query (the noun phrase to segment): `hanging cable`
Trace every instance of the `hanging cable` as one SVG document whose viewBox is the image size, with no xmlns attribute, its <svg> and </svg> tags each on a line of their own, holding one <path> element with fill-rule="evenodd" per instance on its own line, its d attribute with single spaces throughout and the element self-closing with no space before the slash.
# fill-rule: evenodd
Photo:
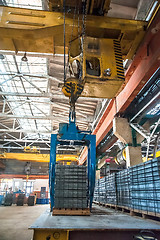
<svg viewBox="0 0 160 240">
<path fill-rule="evenodd" d="M 84 53 L 84 48 L 85 36 L 86 32 L 85 34 L 86 28 L 86 22 L 87 8 L 87 0 L 82 0 L 82 65 L 83 67 Z"/>
<path fill-rule="evenodd" d="M 65 55 L 65 0 L 63 0 L 63 4 L 64 16 L 64 84 L 66 81 L 66 68 Z"/>
<path fill-rule="evenodd" d="M 75 20 L 77 9 L 77 3 L 75 6 L 73 17 L 73 22 L 71 34 L 71 40 L 69 41 L 68 52 L 68 62 L 67 66 L 69 66 L 69 68 L 70 78 L 66 78 L 66 72 L 65 51 L 65 0 L 63 0 L 64 14 L 64 85 L 62 89 L 62 90 L 65 95 L 65 96 L 69 97 L 70 109 L 70 120 L 72 121 L 76 119 L 75 108 L 75 104 L 82 92 L 84 87 L 84 83 L 82 78 L 83 64 L 84 39 L 85 37 L 86 24 L 87 6 L 86 8 L 87 2 L 87 0 L 82 0 L 82 13 L 83 11 L 82 20 L 82 32 L 80 35 L 79 26 L 79 4 L 78 7 L 78 35 L 73 41 L 74 30 Z M 70 64 L 70 62 L 71 44 L 74 44 L 74 41 L 78 39 L 77 38 L 78 36 L 79 48 L 80 46 L 79 60 L 76 60 L 77 66 L 77 74 L 75 74 L 72 68 L 72 60 Z M 74 74 L 74 78 L 70 75 Z M 81 37 L 79 36 L 82 36 L 82 40 L 80 39 Z M 82 50 L 81 48 L 82 45 Z M 71 65 L 71 70 L 70 68 Z"/>
<path fill-rule="evenodd" d="M 69 42 L 68 53 L 68 59 L 67 68 L 69 65 L 69 59 L 71 47 L 72 42 L 73 38 L 72 40 L 73 36 L 73 32 L 75 21 L 76 11 L 76 7 L 75 5 L 73 20 L 73 22 L 71 34 L 71 38 Z M 76 5 L 77 5 L 77 0 L 76 1 Z"/>
</svg>

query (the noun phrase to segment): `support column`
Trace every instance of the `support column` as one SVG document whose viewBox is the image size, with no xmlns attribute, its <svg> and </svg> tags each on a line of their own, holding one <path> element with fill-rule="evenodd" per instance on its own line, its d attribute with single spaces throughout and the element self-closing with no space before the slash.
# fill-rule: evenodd
<svg viewBox="0 0 160 240">
<path fill-rule="evenodd" d="M 100 170 L 96 170 L 96 179 L 100 179 Z"/>
<path fill-rule="evenodd" d="M 126 152 L 126 162 L 127 168 L 131 166 L 133 166 L 143 162 L 142 160 L 141 147 L 139 146 L 135 147 L 131 146 L 128 146 L 125 148 Z"/>
<path fill-rule="evenodd" d="M 104 165 L 106 162 L 106 157 L 103 157 L 100 161 L 99 163 L 98 161 L 98 167 L 97 165 L 98 170 L 96 170 L 96 179 L 100 179 L 100 170 Z"/>
<path fill-rule="evenodd" d="M 135 138 L 133 138 L 132 134 L 132 130 L 126 118 L 121 118 L 115 117 L 113 120 L 113 132 L 114 134 L 122 143 L 126 144 L 126 149 L 125 147 L 126 153 L 126 166 L 128 167 L 136 165 L 143 162 L 142 161 L 141 147 L 139 146 L 140 142 L 139 142 L 135 144 Z"/>
<path fill-rule="evenodd" d="M 50 155 L 49 172 L 49 181 L 50 193 L 51 207 L 51 211 L 53 210 L 54 204 L 54 190 L 55 176 L 55 172 L 56 156 L 56 152 L 57 138 L 57 134 L 51 134 L 51 142 Z"/>
</svg>

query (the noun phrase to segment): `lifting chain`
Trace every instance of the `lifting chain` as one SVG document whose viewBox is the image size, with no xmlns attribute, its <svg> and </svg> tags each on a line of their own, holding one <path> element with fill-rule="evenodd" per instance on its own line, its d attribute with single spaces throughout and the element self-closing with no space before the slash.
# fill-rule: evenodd
<svg viewBox="0 0 160 240">
<path fill-rule="evenodd" d="M 82 0 L 83 7 L 82 5 L 83 11 L 83 13 L 82 26 L 83 24 L 82 29 L 82 67 L 83 65 L 84 58 L 83 57 L 84 53 L 85 41 L 86 31 L 86 27 L 87 13 L 87 4 L 88 0 Z"/>
<path fill-rule="evenodd" d="M 71 88 L 71 92 L 70 103 L 70 112 L 69 116 L 70 114 L 70 118 L 73 122 L 74 119 L 74 122 L 76 118 L 75 107 L 76 99 L 77 101 L 75 94 L 74 96 L 74 92 L 75 88 L 74 83 Z"/>
<path fill-rule="evenodd" d="M 73 22 L 71 34 L 71 38 L 69 43 L 68 52 L 68 64 L 67 62 L 68 69 L 69 67 L 69 58 L 71 46 L 73 34 L 74 22 L 75 22 L 76 10 L 77 10 L 76 7 L 76 6 L 75 6 L 73 18 Z M 77 0 L 76 1 L 76 5 L 77 5 Z M 70 69 L 69 68 L 69 73 L 70 73 Z"/>
<path fill-rule="evenodd" d="M 66 97 L 67 96 L 69 97 L 70 109 L 70 116 L 71 120 L 75 120 L 76 116 L 75 111 L 75 104 L 78 98 L 81 94 L 83 90 L 82 78 L 82 74 L 79 74 L 78 79 L 70 77 L 66 82 L 66 71 L 65 66 L 64 67 L 64 85 L 62 89 L 62 90 Z M 88 0 L 82 0 L 82 10 L 83 14 L 82 19 L 82 43 L 80 39 L 79 20 L 79 4 L 78 7 L 78 31 L 79 47 L 82 46 L 82 50 L 81 48 L 82 54 L 82 61 L 79 65 L 83 66 L 83 58 L 84 46 L 86 30 L 87 9 L 87 4 Z M 70 71 L 69 61 L 69 57 L 71 46 L 71 45 L 73 34 L 74 23 L 76 14 L 76 5 L 74 11 L 72 30 L 71 33 L 71 39 L 69 44 L 68 55 L 68 59 L 69 73 Z M 64 41 L 65 39 L 65 26 L 64 28 Z M 64 14 L 64 25 L 65 23 L 65 12 Z M 65 56 L 64 57 L 64 65 L 65 65 Z M 65 5 L 64 7 L 64 13 L 65 11 Z M 64 43 L 64 47 L 65 49 L 65 41 Z M 64 49 L 64 54 L 65 54 L 65 50 Z M 64 0 L 64 4 L 65 4 L 65 0 Z"/>
<path fill-rule="evenodd" d="M 66 48 L 65 43 L 65 0 L 63 0 L 63 7 L 64 21 L 64 85 L 66 81 L 66 66 L 65 53 L 65 46 Z"/>
</svg>

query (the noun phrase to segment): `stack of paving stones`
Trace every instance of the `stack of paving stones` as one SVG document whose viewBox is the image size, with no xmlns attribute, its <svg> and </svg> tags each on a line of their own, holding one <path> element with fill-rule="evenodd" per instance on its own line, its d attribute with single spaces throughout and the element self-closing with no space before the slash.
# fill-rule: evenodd
<svg viewBox="0 0 160 240">
<path fill-rule="evenodd" d="M 130 168 L 130 181 L 131 181 L 130 185 L 131 191 L 132 207 L 133 209 L 137 209 L 143 211 L 151 212 L 160 213 L 160 157 L 157 158 L 138 165 Z"/>
<path fill-rule="evenodd" d="M 100 202 L 99 199 L 99 181 L 101 180 L 97 179 L 95 182 L 94 196 L 94 201 L 99 202 Z"/>
<path fill-rule="evenodd" d="M 115 175 L 115 173 L 112 174 L 107 176 L 103 178 L 96 180 L 94 195 L 94 201 L 103 203 L 116 204 L 117 204 L 116 195 Z"/>
<path fill-rule="evenodd" d="M 105 178 L 101 178 L 100 180 L 99 178 L 99 202 L 104 203 L 106 203 L 106 193 L 105 182 Z"/>
<path fill-rule="evenodd" d="M 127 207 L 134 210 L 139 210 L 140 213 L 144 211 L 150 213 L 154 213 L 154 215 L 159 216 L 160 212 L 160 157 L 153 159 L 135 166 L 129 168 L 119 172 L 115 174 L 112 174 L 96 181 L 96 184 L 94 197 L 94 201 L 97 201 L 101 203 L 112 204 Z M 105 183 L 105 194 L 104 191 L 104 181 Z M 106 195 L 105 202 L 104 199 L 104 195 Z"/>
<path fill-rule="evenodd" d="M 66 165 L 56 165 L 55 172 L 56 176 L 55 179 L 55 188 L 54 203 L 54 207 L 57 209 L 65 208 L 68 209 L 86 209 L 88 206 L 88 183 L 87 172 L 87 168 L 86 166 Z"/>
<path fill-rule="evenodd" d="M 116 180 L 117 196 L 117 204 L 120 206 L 125 206 L 130 207 L 131 203 L 130 185 L 130 174 L 129 169 L 126 169 L 117 173 L 116 174 Z"/>
<path fill-rule="evenodd" d="M 110 204 L 117 205 L 117 201 L 116 188 L 116 174 L 114 173 L 111 174 L 105 177 L 106 193 L 106 203 Z"/>
</svg>

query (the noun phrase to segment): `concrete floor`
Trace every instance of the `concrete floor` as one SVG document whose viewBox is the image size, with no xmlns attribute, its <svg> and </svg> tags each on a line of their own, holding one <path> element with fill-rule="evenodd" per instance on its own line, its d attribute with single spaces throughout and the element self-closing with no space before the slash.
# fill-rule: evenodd
<svg viewBox="0 0 160 240">
<path fill-rule="evenodd" d="M 13 205 L 11 206 L 0 206 L 0 240 L 31 240 L 33 237 L 33 230 L 28 230 L 28 228 L 48 207 L 49 209 L 49 205 L 43 205 L 27 206 L 29 205 L 19 206 Z"/>
<path fill-rule="evenodd" d="M 77 216 L 51 216 L 49 209 L 49 205 L 44 205 L 26 206 L 28 205 L 20 206 L 13 205 L 9 207 L 0 206 L 0 240 L 31 240 L 33 237 L 33 230 L 27 230 L 31 225 L 35 225 L 36 227 L 45 224 L 49 225 L 51 224 L 53 228 L 59 229 L 60 228 L 64 228 L 70 229 L 71 226 L 74 225 L 79 229 L 83 228 L 84 229 L 89 227 L 98 229 L 102 228 L 107 229 L 113 228 L 113 224 L 117 228 L 122 228 L 149 229 L 156 229 L 160 231 L 160 223 L 150 220 L 144 220 L 141 218 L 132 217 L 127 214 L 122 213 L 114 210 L 94 205 L 92 213 L 90 217 L 84 216 L 79 217 Z M 37 219 L 36 223 L 33 222 Z M 40 214 L 45 213 L 42 215 Z"/>
<path fill-rule="evenodd" d="M 108 229 L 106 230 L 112 229 L 117 230 L 121 229 L 122 230 L 131 230 L 135 229 L 140 230 L 144 229 L 149 230 L 158 230 L 160 233 L 160 223 L 152 220 L 135 217 L 129 215 L 113 209 L 105 208 L 101 206 L 99 206 L 93 205 L 93 207 L 92 212 L 90 216 L 52 216 L 51 212 L 48 210 L 43 213 L 31 226 L 32 229 L 59 229 L 63 230 L 65 229 L 73 231 L 76 230 L 93 230 L 97 229 L 101 230 Z"/>
</svg>

